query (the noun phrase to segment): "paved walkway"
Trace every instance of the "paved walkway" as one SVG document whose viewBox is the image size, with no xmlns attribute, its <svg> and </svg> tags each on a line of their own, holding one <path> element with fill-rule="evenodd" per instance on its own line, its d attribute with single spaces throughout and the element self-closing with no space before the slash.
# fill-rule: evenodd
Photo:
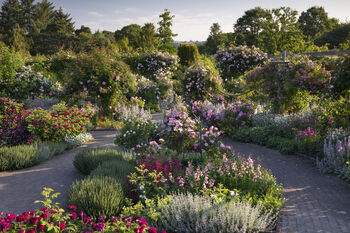
<svg viewBox="0 0 350 233">
<path fill-rule="evenodd" d="M 263 147 L 257 145 L 234 142 L 227 139 L 225 143 L 232 146 L 235 151 L 245 156 L 251 155 L 252 158 L 260 162 L 264 168 L 270 169 L 276 177 L 278 182 L 283 184 L 283 193 L 286 200 L 282 214 L 281 221 L 278 225 L 277 232 L 314 233 L 323 232 L 340 233 L 350 233 L 350 186 L 345 182 L 332 175 L 325 175 L 321 174 L 311 160 L 297 156 L 283 155 L 276 151 Z"/>
<path fill-rule="evenodd" d="M 74 168 L 73 161 L 75 155 L 86 147 L 94 148 L 95 147 L 114 147 L 114 139 L 117 131 L 96 131 L 91 133 L 95 138 L 87 144 L 64 153 L 33 167 L 10 172 L 0 172 L 0 212 L 22 213 L 22 212 L 42 207 L 38 204 L 32 203 L 36 200 L 42 199 L 40 192 L 46 187 L 52 188 L 57 192 L 62 193 L 56 200 L 62 208 L 66 208 L 66 200 L 70 185 L 76 180 L 84 177 Z"/>
</svg>

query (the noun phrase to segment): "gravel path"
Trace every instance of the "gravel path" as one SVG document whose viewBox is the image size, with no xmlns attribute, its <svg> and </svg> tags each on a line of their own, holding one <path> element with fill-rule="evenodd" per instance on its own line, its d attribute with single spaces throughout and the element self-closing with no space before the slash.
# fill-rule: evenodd
<svg viewBox="0 0 350 233">
<path fill-rule="evenodd" d="M 9 212 L 17 214 L 40 207 L 40 205 L 32 203 L 36 200 L 42 199 L 40 192 L 46 187 L 53 188 L 55 192 L 61 193 L 55 202 L 59 202 L 61 207 L 65 207 L 68 192 L 70 186 L 74 181 L 83 177 L 75 168 L 73 165 L 73 160 L 76 154 L 86 147 L 94 148 L 97 147 L 114 147 L 114 139 L 117 131 L 95 131 L 91 133 L 95 139 L 84 145 L 68 151 L 38 165 L 33 167 L 10 172 L 0 172 L 0 211 L 5 213 Z"/>
<path fill-rule="evenodd" d="M 284 208 L 282 212 L 281 220 L 278 226 L 278 232 L 313 233 L 329 232 L 334 233 L 350 233 L 350 186 L 345 182 L 332 175 L 327 175 L 321 174 L 311 160 L 297 156 L 283 155 L 276 151 L 267 148 L 252 144 L 238 143 L 228 139 L 224 142 L 232 146 L 235 151 L 245 156 L 251 155 L 252 158 L 260 162 L 264 168 L 270 169 L 276 178 L 278 182 L 283 184 L 283 193 L 286 200 Z"/>
</svg>

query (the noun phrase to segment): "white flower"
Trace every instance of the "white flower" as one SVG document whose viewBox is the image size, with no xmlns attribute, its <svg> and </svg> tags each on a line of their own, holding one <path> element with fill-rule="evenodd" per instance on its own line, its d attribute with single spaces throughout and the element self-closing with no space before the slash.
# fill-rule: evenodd
<svg viewBox="0 0 350 233">
<path fill-rule="evenodd" d="M 217 198 L 217 195 L 213 194 L 211 194 L 210 197 Z"/>
<path fill-rule="evenodd" d="M 230 191 L 230 195 L 233 196 L 237 195 L 238 197 L 239 194 L 233 191 Z"/>
<path fill-rule="evenodd" d="M 144 189 L 144 185 L 141 185 L 140 188 L 140 190 L 143 190 Z"/>
</svg>

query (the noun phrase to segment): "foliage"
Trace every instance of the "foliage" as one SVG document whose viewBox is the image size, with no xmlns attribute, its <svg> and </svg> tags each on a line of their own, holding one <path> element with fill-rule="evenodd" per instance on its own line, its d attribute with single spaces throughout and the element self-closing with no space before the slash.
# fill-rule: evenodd
<svg viewBox="0 0 350 233">
<path fill-rule="evenodd" d="M 238 201 L 234 200 L 224 204 L 216 204 L 209 198 L 201 196 L 189 194 L 173 194 L 170 201 L 167 205 L 160 207 L 161 217 L 157 224 L 160 229 L 166 230 L 171 232 L 175 231 L 188 232 L 255 232 L 266 231 L 273 225 L 275 216 L 269 212 L 265 213 L 260 205 L 254 206 L 245 201 Z"/>
<path fill-rule="evenodd" d="M 16 73 L 22 68 L 24 64 L 24 60 L 20 54 L 13 51 L 8 47 L 6 46 L 1 42 L 0 43 L 0 96 L 4 97 L 9 96 L 7 97 L 11 97 L 9 92 L 10 92 L 13 85 L 15 81 Z"/>
<path fill-rule="evenodd" d="M 89 174 L 94 170 L 101 164 L 107 161 L 117 160 L 121 160 L 123 159 L 123 155 L 120 151 L 113 149 L 86 149 L 79 153 L 74 159 L 73 163 L 76 168 L 82 173 L 85 174 Z"/>
<path fill-rule="evenodd" d="M 260 66 L 267 62 L 268 58 L 266 53 L 263 53 L 260 49 L 253 46 L 251 48 L 246 46 L 239 46 L 235 47 L 229 47 L 228 49 L 220 50 L 215 54 L 216 59 L 218 63 L 218 67 L 220 68 L 221 72 L 220 72 L 225 81 L 236 79 L 238 77 L 258 66 Z"/>
<path fill-rule="evenodd" d="M 0 145 L 16 145 L 21 144 L 32 141 L 30 132 L 28 131 L 26 119 L 27 119 L 29 113 L 24 109 L 22 104 L 19 104 L 9 99 L 5 98 L 0 98 Z"/>
<path fill-rule="evenodd" d="M 178 48 L 178 55 L 180 59 L 180 64 L 184 65 L 185 66 L 189 66 L 197 62 L 199 58 L 199 55 L 197 46 L 194 44 L 181 43 L 179 47 Z"/>
<path fill-rule="evenodd" d="M 228 104 L 218 119 L 214 124 L 218 126 L 221 129 L 227 134 L 229 134 L 236 128 L 242 127 L 243 126 L 247 126 L 251 125 L 251 117 L 253 116 L 254 110 L 254 103 L 249 101 L 250 100 L 240 100 L 236 99 L 232 104 Z"/>
<path fill-rule="evenodd" d="M 130 148 L 134 147 L 142 142 L 146 142 L 150 140 L 157 138 L 155 133 L 158 127 L 157 125 L 152 123 L 150 120 L 144 121 L 137 119 L 132 120 L 130 119 L 126 121 L 125 122 L 119 134 L 116 136 L 115 143 L 119 145 L 130 149 Z"/>
<path fill-rule="evenodd" d="M 76 136 L 66 136 L 65 138 L 65 142 L 72 146 L 78 146 L 83 144 L 88 141 L 94 138 L 93 137 L 90 133 L 82 133 Z"/>
<path fill-rule="evenodd" d="M 302 31 L 305 36 L 310 36 L 312 40 L 331 30 L 336 26 L 337 22 L 337 20 L 333 18 L 329 18 L 327 13 L 323 7 L 314 6 L 309 8 L 305 11 L 300 14 L 298 21 L 300 30 Z"/>
<path fill-rule="evenodd" d="M 121 182 L 111 177 L 101 176 L 96 176 L 83 179 L 82 181 L 78 181 L 71 186 L 71 188 L 68 199 L 68 203 L 72 205 L 76 205 L 80 211 L 84 211 L 88 215 L 92 217 L 97 218 L 100 216 L 109 216 L 109 217 L 118 215 L 122 208 L 125 196 L 125 193 Z"/>
<path fill-rule="evenodd" d="M 218 50 L 220 48 L 224 46 L 227 42 L 227 36 L 223 33 L 219 24 L 214 22 L 210 28 L 210 33 L 203 47 L 204 47 L 205 53 L 210 54 L 215 54 Z"/>
<path fill-rule="evenodd" d="M 333 90 L 336 95 L 350 96 L 350 78 L 349 80 L 350 72 L 350 57 L 349 55 L 345 57 L 345 58 L 340 64 L 335 74 L 334 80 L 332 80 L 332 85 L 333 83 L 334 89 Z"/>
<path fill-rule="evenodd" d="M 259 42 L 259 35 L 263 29 L 263 23 L 266 19 L 270 13 L 267 9 L 264 9 L 260 7 L 255 7 L 255 8 L 245 11 L 243 15 L 239 18 L 237 20 L 235 24 L 234 25 L 234 30 L 236 42 L 239 44 L 246 44 L 249 46 L 254 46 L 252 45 L 258 46 Z"/>
<path fill-rule="evenodd" d="M 350 27 L 350 23 L 346 22 L 347 23 L 342 23 L 337 25 L 330 31 L 325 33 L 321 36 L 319 37 L 315 40 L 315 44 L 320 45 L 328 44 L 329 49 L 334 49 L 341 45 L 343 43 L 349 40 Z"/>
<path fill-rule="evenodd" d="M 177 56 L 168 54 L 167 52 L 159 52 L 157 53 L 150 53 L 138 55 L 130 56 L 126 58 L 126 62 L 129 64 L 135 73 L 139 74 L 137 88 L 138 91 L 137 96 L 140 97 L 146 101 L 145 108 L 153 109 L 158 110 L 156 105 L 159 105 L 159 101 L 167 97 L 172 91 L 172 82 L 171 78 L 176 70 L 177 68 Z"/>
<path fill-rule="evenodd" d="M 106 176 L 111 177 L 117 180 L 125 182 L 127 178 L 130 173 L 134 172 L 134 167 L 129 161 L 123 160 L 111 160 L 109 161 L 105 161 L 90 173 L 90 177 L 97 177 Z"/>
<path fill-rule="evenodd" d="M 12 98 L 17 100 L 21 100 L 39 98 L 56 96 L 60 94 L 60 83 L 55 83 L 49 80 L 45 77 L 39 73 L 32 70 L 31 67 L 23 67 L 21 72 L 17 72 L 12 84 L 7 86 L 8 90 L 9 88 L 7 95 Z"/>
<path fill-rule="evenodd" d="M 175 16 L 176 15 L 171 15 L 170 11 L 167 10 L 169 9 L 165 9 L 163 13 L 159 15 L 160 21 L 158 22 L 159 28 L 157 29 L 158 35 L 157 35 L 161 43 L 160 48 L 161 50 L 164 49 L 167 51 L 171 52 L 175 50 L 173 49 L 171 49 L 171 44 L 174 40 L 173 39 L 174 36 L 177 36 L 177 34 L 174 34 L 171 29 L 171 27 L 173 23 L 172 21 Z"/>
<path fill-rule="evenodd" d="M 115 108 L 118 102 L 126 101 L 126 95 L 132 94 L 135 90 L 135 78 L 131 73 L 128 66 L 121 61 L 117 60 L 101 50 L 95 50 L 89 54 L 82 54 L 69 63 L 66 72 L 66 80 L 67 84 L 65 87 L 65 94 L 67 98 L 72 100 L 83 99 L 92 101 L 97 103 L 99 107 L 99 111 L 101 115 L 106 117 L 111 118 Z"/>
<path fill-rule="evenodd" d="M 81 133 L 85 133 L 87 129 L 86 127 L 89 123 L 89 122 L 95 111 L 92 105 L 88 104 L 82 108 L 72 107 L 67 107 L 64 102 L 58 105 L 54 105 L 52 110 L 44 110 L 40 108 L 34 109 L 30 114 L 27 119 L 28 129 L 32 136 L 34 141 L 64 141 L 66 136 L 76 136 Z"/>
<path fill-rule="evenodd" d="M 178 104 L 171 109 L 165 111 L 165 114 L 161 128 L 160 136 L 167 142 L 172 142 L 168 146 L 173 149 L 180 151 L 183 142 L 185 143 L 184 147 L 192 149 L 195 135 L 195 128 L 196 124 L 194 120 L 190 117 L 186 105 Z"/>
<path fill-rule="evenodd" d="M 68 143 L 64 142 L 50 142 L 46 141 L 48 142 L 41 142 L 37 144 L 34 144 L 34 147 L 37 148 L 43 159 L 44 160 L 50 159 L 51 158 L 56 155 L 60 154 L 66 150 L 68 148 L 72 146 Z"/>
<path fill-rule="evenodd" d="M 324 173 L 334 173 L 338 175 L 338 177 L 342 178 L 346 180 L 350 180 L 350 168 L 349 164 L 350 156 L 350 131 L 348 132 L 341 128 L 332 130 L 329 131 L 327 136 L 324 140 L 324 157 L 315 161 L 319 169 Z"/>
<path fill-rule="evenodd" d="M 249 84 L 252 85 L 251 88 L 256 88 L 257 90 L 266 94 L 272 103 L 274 112 L 298 112 L 306 108 L 309 104 L 310 99 L 312 99 L 312 95 L 317 95 L 321 97 L 329 90 L 330 78 L 331 74 L 319 65 L 306 58 L 300 58 L 292 61 L 285 65 L 281 65 L 270 63 L 262 67 L 255 68 L 254 70 L 247 75 L 246 79 Z"/>
<path fill-rule="evenodd" d="M 0 171 L 15 170 L 35 165 L 39 163 L 43 160 L 43 157 L 36 148 L 32 145 L 18 145 L 20 146 L 6 147 L 1 147 L 0 150 Z"/>
<path fill-rule="evenodd" d="M 297 16 L 298 12 L 295 10 L 293 10 L 289 7 L 282 7 L 268 10 L 268 14 L 263 22 L 262 31 L 259 35 L 259 39 L 258 47 L 264 51 L 270 54 L 274 54 L 279 53 L 285 50 L 296 53 L 297 52 L 303 52 L 303 48 L 304 36 L 302 32 L 297 25 Z"/>
<path fill-rule="evenodd" d="M 132 97 L 131 100 L 134 102 L 129 106 L 122 104 L 118 104 L 116 114 L 116 118 L 122 121 L 135 120 L 140 120 L 144 121 L 151 120 L 152 118 L 150 111 L 146 110 L 142 107 L 134 103 L 138 103 L 135 101 L 142 101 L 136 97 Z"/>
<path fill-rule="evenodd" d="M 222 89 L 221 85 L 222 81 L 218 74 L 217 70 L 214 67 L 209 60 L 205 60 L 197 65 L 191 67 L 187 70 L 185 74 L 185 78 L 183 81 L 184 93 L 184 97 L 186 101 L 190 103 L 196 100 L 204 100 L 209 99 L 213 94 L 218 93 L 218 91 Z"/>
</svg>

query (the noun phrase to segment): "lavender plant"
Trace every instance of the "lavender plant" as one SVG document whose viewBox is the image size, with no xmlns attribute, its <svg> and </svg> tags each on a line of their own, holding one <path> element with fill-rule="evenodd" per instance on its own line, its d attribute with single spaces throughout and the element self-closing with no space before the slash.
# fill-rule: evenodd
<svg viewBox="0 0 350 233">
<path fill-rule="evenodd" d="M 189 194 L 173 194 L 168 205 L 162 206 L 160 209 L 161 217 L 157 223 L 158 227 L 163 230 L 174 232 L 194 233 L 198 232 L 220 232 L 224 233 L 235 232 L 239 233 L 248 232 L 262 232 L 270 229 L 274 222 L 275 216 L 269 212 L 264 212 L 263 207 L 259 205 L 253 206 L 247 202 L 234 200 L 225 204 L 214 204 L 210 198 L 202 196 Z"/>
</svg>

